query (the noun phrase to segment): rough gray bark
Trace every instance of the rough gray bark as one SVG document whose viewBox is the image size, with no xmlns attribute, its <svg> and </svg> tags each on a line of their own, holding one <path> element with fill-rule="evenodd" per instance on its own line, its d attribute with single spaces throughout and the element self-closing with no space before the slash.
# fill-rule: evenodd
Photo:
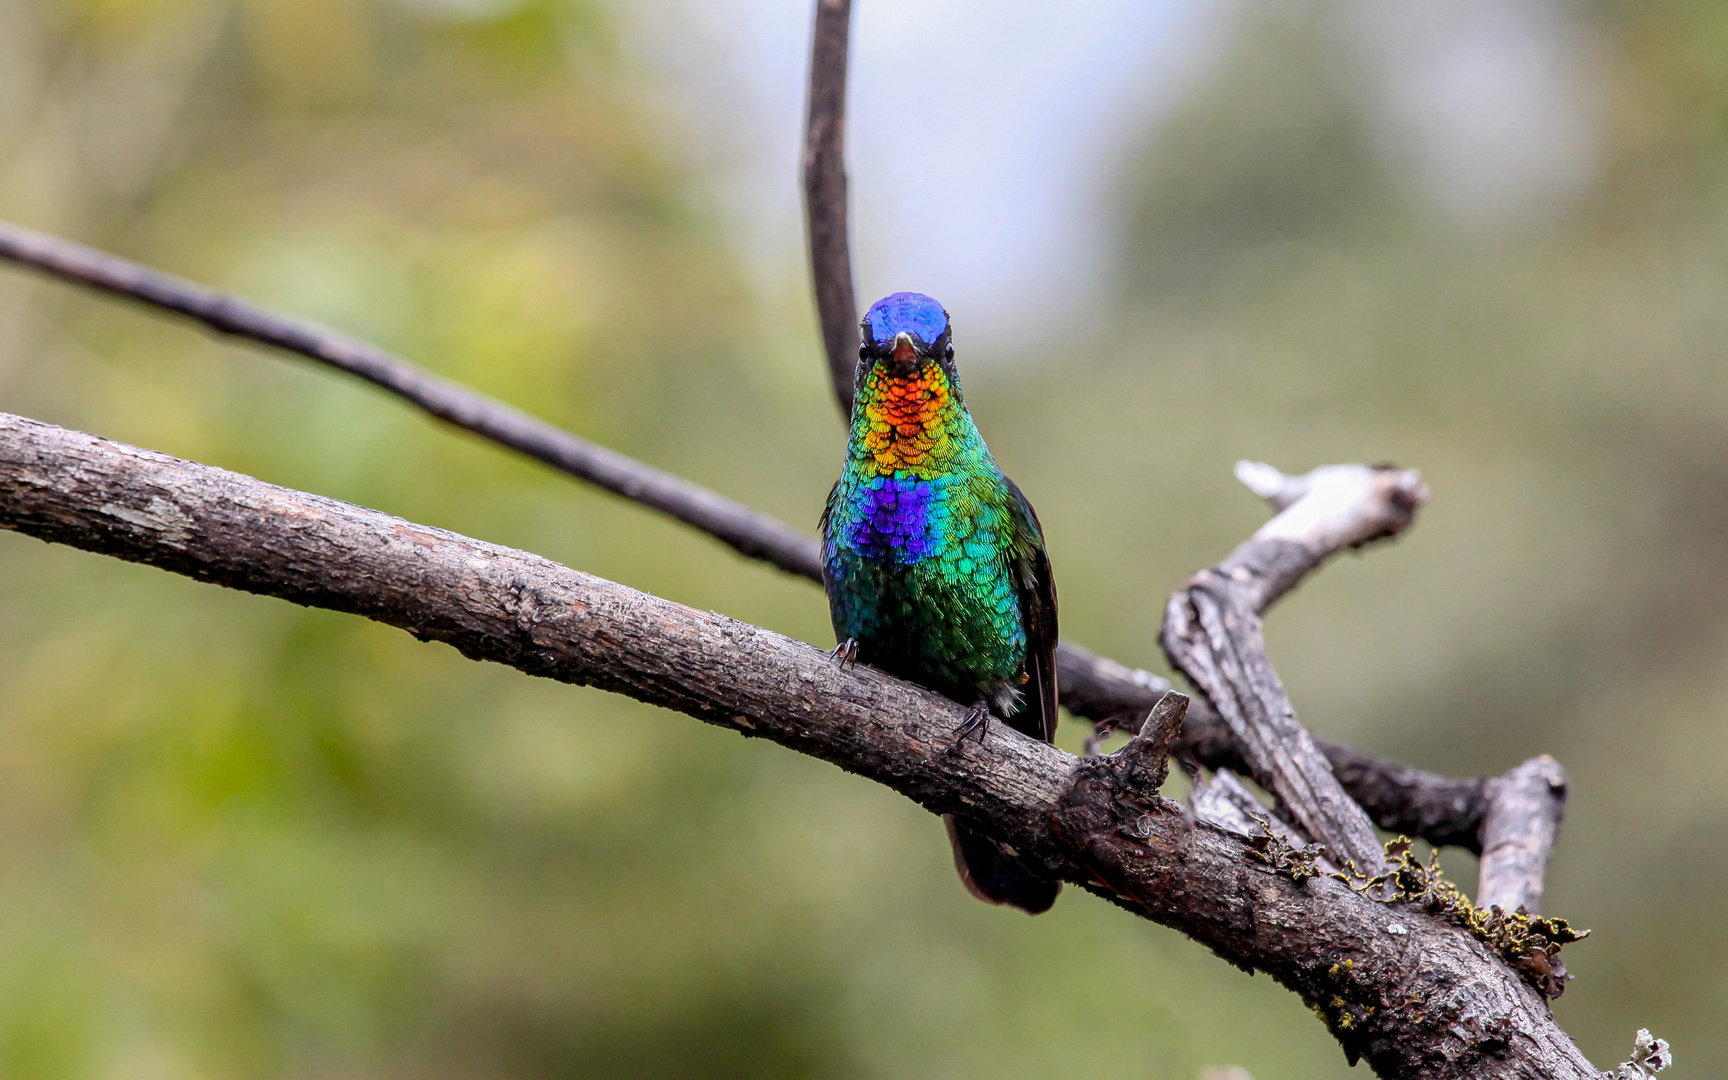
<svg viewBox="0 0 1728 1080">
<path fill-rule="evenodd" d="M 1267 658 L 1259 619 L 1233 592 L 1229 579 L 1215 571 L 1201 571 L 1167 605 L 1162 641 L 1171 661 L 1209 701 L 1231 731 L 1253 778 L 1276 797 L 1281 811 L 1339 861 L 1351 861 L 1364 874 L 1375 875 L 1387 869 L 1380 844 L 1366 813 L 1346 795 L 1305 729 L 1299 724 L 1286 692 Z"/>
<path fill-rule="evenodd" d="M 440 419 L 701 530 L 743 554 L 820 583 L 818 542 L 788 525 L 722 495 L 601 446 L 426 371 L 369 343 L 270 311 L 239 298 L 75 243 L 0 221 L 0 259 L 111 295 L 191 318 L 215 332 L 286 351 L 365 380 Z M 1459 844 L 1477 851 L 1486 778 L 1455 780 L 1434 776 L 1364 752 L 1316 740 L 1346 787 L 1382 827 L 1427 839 L 1436 845 Z M 1057 655 L 1062 705 L 1078 716 L 1132 730 L 1170 687 L 1168 681 L 1063 641 Z M 1194 701 L 1178 747 L 1208 766 L 1249 773 L 1228 730 L 1204 701 Z"/>
<path fill-rule="evenodd" d="M 1256 837 L 1264 832 L 1258 820 L 1265 819 L 1275 831 L 1283 826 L 1268 816 L 1264 808 L 1229 770 L 1218 770 L 1208 779 L 1198 780 L 1190 791 L 1188 806 L 1198 819 L 1246 838 Z M 1284 837 L 1293 842 L 1300 842 L 1293 833 Z"/>
<path fill-rule="evenodd" d="M 1208 779 L 1197 782 L 1190 794 L 1189 807 L 1196 817 L 1247 838 L 1254 839 L 1267 835 L 1274 836 L 1292 848 L 1302 848 L 1308 840 L 1277 817 L 1269 813 L 1230 770 L 1218 770 Z M 1334 873 L 1339 869 L 1323 856 L 1316 856 L 1316 867 L 1323 873 Z"/>
<path fill-rule="evenodd" d="M 995 724 L 983 744 L 951 749 L 963 707 L 865 667 L 840 667 L 822 650 L 719 615 L 701 612 L 530 555 L 332 500 L 0 413 L 0 527 L 294 602 L 362 615 L 535 675 L 601 687 L 810 754 L 883 783 L 936 813 L 951 813 L 1077 884 L 1201 941 L 1235 964 L 1267 973 L 1314 1005 L 1345 1049 L 1387 1078 L 1599 1078 L 1552 1018 L 1542 998 L 1479 940 L 1411 905 L 1384 904 L 1325 877 L 1298 881 L 1250 858 L 1243 840 L 1193 820 L 1157 793 L 1179 704 L 1174 701 L 1119 754 L 1081 759 Z"/>
</svg>

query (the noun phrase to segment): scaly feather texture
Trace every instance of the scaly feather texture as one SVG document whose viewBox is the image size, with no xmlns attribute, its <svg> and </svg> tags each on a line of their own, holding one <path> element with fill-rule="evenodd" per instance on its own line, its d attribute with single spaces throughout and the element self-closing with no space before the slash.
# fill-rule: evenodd
<svg viewBox="0 0 1728 1080">
<path fill-rule="evenodd" d="M 1056 725 L 1054 650 L 1057 641 L 1055 595 L 1038 520 L 1019 489 L 1001 473 L 964 404 L 946 312 L 933 299 L 902 292 L 878 301 L 865 317 L 846 461 L 823 514 L 825 584 L 836 635 L 855 644 L 857 659 L 966 703 L 979 703 L 1026 735 L 1049 741 Z M 1049 908 L 1060 885 L 1040 878 L 981 836 L 951 822 L 957 863 L 969 887 L 982 898 L 1036 912 Z"/>
</svg>

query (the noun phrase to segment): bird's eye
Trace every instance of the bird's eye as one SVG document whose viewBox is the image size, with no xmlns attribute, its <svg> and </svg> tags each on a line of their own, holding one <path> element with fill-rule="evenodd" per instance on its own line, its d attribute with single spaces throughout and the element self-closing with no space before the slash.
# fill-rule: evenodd
<svg viewBox="0 0 1728 1080">
<path fill-rule="evenodd" d="M 944 348 L 944 358 L 948 360 L 952 361 L 954 357 L 954 351 L 953 346 L 950 344 Z"/>
</svg>

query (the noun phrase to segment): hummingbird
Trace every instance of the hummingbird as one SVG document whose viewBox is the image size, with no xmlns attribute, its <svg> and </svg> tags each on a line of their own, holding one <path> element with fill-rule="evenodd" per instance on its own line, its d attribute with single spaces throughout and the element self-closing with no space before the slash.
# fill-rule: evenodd
<svg viewBox="0 0 1728 1080">
<path fill-rule="evenodd" d="M 1057 724 L 1057 597 L 1040 525 L 1025 495 L 999 469 L 966 407 L 955 362 L 949 315 L 940 303 L 923 294 L 901 291 L 875 302 L 864 316 L 845 463 L 821 515 L 824 581 L 841 663 L 862 662 L 971 706 L 955 738 L 956 748 L 974 731 L 982 742 L 992 716 L 1035 740 L 1051 741 Z M 1061 886 L 948 815 L 945 819 L 961 879 L 976 897 L 1038 914 L 1052 906 Z"/>
</svg>

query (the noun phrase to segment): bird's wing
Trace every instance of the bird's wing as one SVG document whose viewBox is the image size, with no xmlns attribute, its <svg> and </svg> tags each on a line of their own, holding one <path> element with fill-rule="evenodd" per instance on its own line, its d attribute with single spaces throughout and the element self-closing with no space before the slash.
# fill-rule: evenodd
<svg viewBox="0 0 1728 1080">
<path fill-rule="evenodd" d="M 823 583 L 826 589 L 828 575 L 827 564 L 831 546 L 830 529 L 832 517 L 840 494 L 841 481 L 837 480 L 830 490 L 820 516 L 818 529 L 822 542 L 823 574 Z"/>
<path fill-rule="evenodd" d="M 1026 732 L 1052 742 L 1057 726 L 1057 683 L 1055 655 L 1058 638 L 1056 589 L 1040 526 L 1034 510 L 1016 484 L 1004 477 L 1011 496 L 1016 529 L 1012 558 L 1027 644 L 1025 706 L 1021 717 Z"/>
<path fill-rule="evenodd" d="M 825 539 L 827 534 L 830 522 L 842 482 L 838 480 L 832 486 L 824 504 L 819 521 L 819 532 Z"/>
</svg>

